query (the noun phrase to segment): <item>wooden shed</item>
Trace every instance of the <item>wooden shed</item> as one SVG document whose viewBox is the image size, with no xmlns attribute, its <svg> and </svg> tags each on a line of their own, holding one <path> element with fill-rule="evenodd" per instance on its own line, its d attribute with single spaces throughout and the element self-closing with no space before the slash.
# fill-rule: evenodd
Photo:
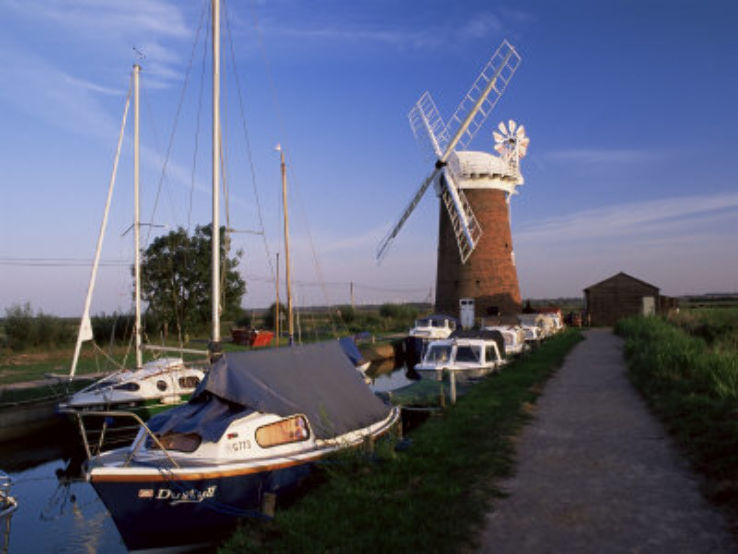
<svg viewBox="0 0 738 554">
<path fill-rule="evenodd" d="M 663 313 L 671 304 L 670 299 L 660 296 L 658 287 L 631 276 L 623 272 L 621 272 L 611 277 L 584 289 L 585 317 L 590 325 L 614 325 L 620 318 L 636 315 L 653 315 Z"/>
</svg>

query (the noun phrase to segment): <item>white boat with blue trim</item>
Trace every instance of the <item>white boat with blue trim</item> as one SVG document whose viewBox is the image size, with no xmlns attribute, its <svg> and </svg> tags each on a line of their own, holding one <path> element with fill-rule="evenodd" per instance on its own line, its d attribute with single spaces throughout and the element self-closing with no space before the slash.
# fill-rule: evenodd
<svg viewBox="0 0 738 554">
<path fill-rule="evenodd" d="M 399 421 L 399 410 L 382 402 L 368 388 L 336 341 L 286 348 L 225 354 L 213 367 L 190 401 L 144 423 L 132 445 L 89 458 L 87 472 L 89 481 L 107 507 L 128 549 L 135 550 L 195 544 L 220 537 L 244 517 L 261 517 L 261 506 L 267 497 L 294 490 L 317 463 L 337 451 L 355 447 L 391 431 Z"/>
</svg>

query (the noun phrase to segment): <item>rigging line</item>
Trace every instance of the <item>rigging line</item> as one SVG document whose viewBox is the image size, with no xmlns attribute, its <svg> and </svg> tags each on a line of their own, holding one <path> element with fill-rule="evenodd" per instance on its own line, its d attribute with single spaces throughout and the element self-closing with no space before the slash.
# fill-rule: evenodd
<svg viewBox="0 0 738 554">
<path fill-rule="evenodd" d="M 150 221 L 149 225 L 152 225 L 158 204 L 161 191 L 166 174 L 167 168 L 173 145 L 177 127 L 190 77 L 201 30 L 203 26 L 205 13 L 209 13 L 204 3 L 199 24 L 197 29 L 187 68 L 185 74 L 185 78 L 181 90 L 178 105 L 176 109 L 174 121 L 167 148 L 163 165 L 158 184 Z M 148 244 L 151 232 L 150 226 L 144 243 Z"/>
<path fill-rule="evenodd" d="M 308 223 L 304 208 L 304 204 L 301 197 L 297 179 L 294 171 L 290 168 L 290 172 L 292 179 L 296 186 L 293 187 L 298 199 L 298 205 L 308 238 L 313 263 L 316 274 L 321 284 L 321 290 L 323 294 L 324 300 L 328 305 L 334 305 L 324 284 L 326 282 L 317 254 L 310 227 Z M 348 330 L 348 326 L 341 316 L 337 316 L 339 322 L 346 332 Z M 336 335 L 335 325 L 333 319 L 333 314 L 331 314 L 331 324 L 334 335 Z"/>
<path fill-rule="evenodd" d="M 210 32 L 209 25 L 206 29 L 206 35 L 203 43 L 201 67 L 200 90 L 199 88 L 196 124 L 194 150 L 193 154 L 191 176 L 191 183 L 188 208 L 187 229 L 188 236 L 191 231 L 191 220 L 194 194 L 196 179 L 196 175 L 197 157 L 199 149 L 199 141 L 202 107 L 205 85 L 205 81 L 207 62 L 207 44 Z"/>
<path fill-rule="evenodd" d="M 282 136 L 288 138 L 274 80 L 270 63 L 265 50 L 262 36 L 257 15 L 252 7 L 250 11 L 252 18 L 262 59 L 266 67 L 273 101 L 277 115 L 278 123 Z M 314 266 L 320 280 L 324 278 L 323 277 L 317 257 L 311 232 L 303 213 L 303 219 L 310 243 Z M 296 192 L 302 210 L 302 198 L 299 193 L 298 183 L 294 176 L 294 172 L 290 167 L 290 172 L 294 186 L 292 187 Z M 324 300 L 330 304 L 330 299 L 328 296 L 327 291 L 323 290 Z M 335 335 L 335 326 L 333 329 Z M 345 323 L 342 322 L 345 328 Z M 333 327 L 332 319 L 331 323 Z"/>
<path fill-rule="evenodd" d="M 271 275 L 275 275 L 275 269 L 272 262 L 272 257 L 266 236 L 265 228 L 263 220 L 261 204 L 257 184 L 249 135 L 246 121 L 242 90 L 240 80 L 235 61 L 235 52 L 230 25 L 230 19 L 228 15 L 227 2 L 223 3 L 226 27 L 226 35 L 228 40 L 235 84 L 238 97 L 241 120 L 245 141 L 255 200 L 257 208 L 257 214 L 266 256 L 268 262 Z"/>
<path fill-rule="evenodd" d="M 270 63 L 266 55 L 262 36 L 257 15 L 253 7 L 250 11 L 256 32 L 257 40 L 262 58 L 267 70 L 267 74 L 273 101 L 277 115 L 278 123 L 282 136 L 288 138 L 284 122 Z M 319 279 L 323 280 L 322 270 L 318 261 L 311 232 L 306 220 L 302 206 L 302 199 L 299 193 L 298 183 L 294 176 L 294 171 L 290 170 L 294 186 L 291 188 L 296 191 L 302 212 L 304 224 L 307 231 L 310 244 L 314 267 Z M 330 300 L 326 291 L 323 287 L 323 291 L 325 301 L 330 304 Z M 337 335 L 335 325 L 331 316 L 331 324 L 334 335 Z M 342 325 L 347 329 L 345 322 L 341 319 Z"/>
</svg>

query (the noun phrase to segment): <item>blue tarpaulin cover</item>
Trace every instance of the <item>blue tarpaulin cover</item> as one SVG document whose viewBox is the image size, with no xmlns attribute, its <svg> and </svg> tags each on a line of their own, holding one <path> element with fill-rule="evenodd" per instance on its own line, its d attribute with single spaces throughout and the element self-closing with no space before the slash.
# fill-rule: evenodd
<svg viewBox="0 0 738 554">
<path fill-rule="evenodd" d="M 391 409 L 372 393 L 352 364 L 337 341 L 326 342 L 276 349 L 268 349 L 224 354 L 213 366 L 188 403 L 158 415 L 149 421 L 150 430 L 160 434 L 169 432 L 198 433 L 205 440 L 218 441 L 232 420 L 244 416 L 253 411 L 276 414 L 284 417 L 301 413 L 307 416 L 317 439 L 328 439 L 368 426 L 387 418 Z"/>
</svg>

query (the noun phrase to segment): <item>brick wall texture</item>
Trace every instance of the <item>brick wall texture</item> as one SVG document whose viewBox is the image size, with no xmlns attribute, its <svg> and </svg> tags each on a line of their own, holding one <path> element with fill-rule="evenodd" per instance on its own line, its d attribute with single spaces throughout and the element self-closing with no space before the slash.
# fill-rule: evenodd
<svg viewBox="0 0 738 554">
<path fill-rule="evenodd" d="M 492 314 L 496 311 L 503 314 L 519 313 L 521 309 L 521 299 L 516 269 L 512 257 L 512 242 L 508 207 L 503 191 L 492 189 L 465 189 L 464 192 L 483 231 L 479 244 L 465 264 L 461 263 L 458 247 L 445 206 L 440 201 L 438 257 L 435 305 L 437 312 L 459 316 L 459 299 L 467 297 L 475 298 L 475 311 L 477 318 Z"/>
</svg>

